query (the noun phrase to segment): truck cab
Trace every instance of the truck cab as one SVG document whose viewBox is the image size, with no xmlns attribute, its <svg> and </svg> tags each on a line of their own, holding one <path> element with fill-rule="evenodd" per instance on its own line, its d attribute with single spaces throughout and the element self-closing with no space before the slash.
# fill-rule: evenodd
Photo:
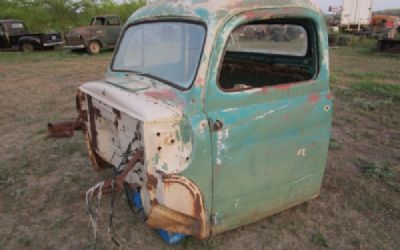
<svg viewBox="0 0 400 250">
<path fill-rule="evenodd" d="M 105 15 L 101 16 L 97 16 L 92 18 L 89 26 L 86 26 L 75 28 L 68 32 L 65 37 L 66 43 L 66 48 L 69 48 L 73 50 L 81 50 L 85 49 L 90 54 L 96 54 L 100 53 L 102 49 L 114 48 L 118 40 L 121 30 L 121 21 L 119 17 L 114 15 Z"/>
<path fill-rule="evenodd" d="M 43 49 L 49 48 L 53 48 L 63 44 L 60 33 L 56 32 L 43 34 L 44 33 L 31 33 L 27 28 L 23 21 L 19 20 L 0 20 L 0 50 L 21 50 L 27 52 Z"/>
<path fill-rule="evenodd" d="M 302 203 L 318 196 L 325 170 L 332 119 L 332 97 L 329 87 L 329 59 L 327 35 L 324 18 L 319 9 L 310 1 L 287 0 L 283 1 L 226 1 L 175 1 L 157 1 L 135 12 L 126 23 L 105 79 L 81 85 L 77 97 L 77 107 L 92 165 L 97 171 L 112 166 L 120 171 L 127 167 L 126 154 L 143 149 L 143 161 L 137 164 L 124 180 L 127 185 L 133 186 L 139 191 L 149 227 L 190 235 L 203 239 L 256 221 Z"/>
</svg>

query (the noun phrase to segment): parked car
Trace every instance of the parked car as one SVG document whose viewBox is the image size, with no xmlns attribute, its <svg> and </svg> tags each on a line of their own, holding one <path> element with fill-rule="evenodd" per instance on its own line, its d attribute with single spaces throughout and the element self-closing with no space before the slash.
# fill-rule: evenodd
<svg viewBox="0 0 400 250">
<path fill-rule="evenodd" d="M 30 52 L 34 50 L 51 49 L 59 45 L 63 44 L 62 38 L 60 32 L 44 33 L 30 33 L 23 21 L 19 20 L 0 20 L 0 50 L 21 50 L 25 52 Z"/>
<path fill-rule="evenodd" d="M 118 40 L 121 30 L 121 21 L 118 16 L 110 15 L 103 16 L 99 16 L 93 17 L 90 23 L 90 26 L 86 26 L 75 28 L 70 31 L 65 35 L 66 45 L 65 47 L 73 50 L 82 50 L 86 49 L 89 54 L 96 54 L 100 53 L 101 49 L 114 48 Z"/>
<path fill-rule="evenodd" d="M 134 13 L 127 22 L 106 76 L 103 80 L 87 83 L 80 87 L 77 96 L 78 119 L 68 124 L 49 124 L 50 135 L 70 136 L 77 127 L 82 129 L 93 167 L 98 170 L 110 167 L 115 168 L 113 179 L 99 184 L 90 189 L 86 200 L 90 200 L 90 195 L 103 194 L 131 189 L 140 194 L 134 198 L 137 207 L 143 207 L 149 226 L 171 233 L 190 235 L 203 239 L 256 221 L 319 196 L 325 169 L 332 121 L 332 97 L 329 87 L 329 56 L 327 32 L 323 15 L 313 1 L 277 0 L 238 1 L 224 0 L 217 1 L 176 0 L 167 5 L 161 0 Z M 295 39 L 278 40 L 262 39 L 256 33 L 243 36 L 243 30 L 271 30 L 273 27 L 277 31 L 296 30 Z"/>
</svg>

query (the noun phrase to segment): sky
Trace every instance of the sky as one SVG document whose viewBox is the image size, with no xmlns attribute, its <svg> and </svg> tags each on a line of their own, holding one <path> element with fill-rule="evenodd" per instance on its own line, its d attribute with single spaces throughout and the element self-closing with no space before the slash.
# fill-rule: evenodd
<svg viewBox="0 0 400 250">
<path fill-rule="evenodd" d="M 373 3 L 373 9 L 374 11 L 379 10 L 394 8 L 400 8 L 400 0 L 374 0 Z M 320 5 L 320 6 L 326 13 L 328 10 L 329 6 L 341 6 L 343 1 L 344 0 L 315 0 L 313 1 Z"/>
</svg>

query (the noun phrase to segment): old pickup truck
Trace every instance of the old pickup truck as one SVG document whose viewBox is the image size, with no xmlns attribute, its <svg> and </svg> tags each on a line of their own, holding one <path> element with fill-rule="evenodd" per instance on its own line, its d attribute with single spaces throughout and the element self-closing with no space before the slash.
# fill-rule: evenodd
<svg viewBox="0 0 400 250">
<path fill-rule="evenodd" d="M 72 29 L 65 35 L 66 45 L 65 47 L 74 50 L 82 50 L 86 49 L 89 54 L 96 54 L 100 53 L 101 49 L 114 48 L 118 40 L 121 30 L 121 22 L 119 16 L 112 16 L 107 15 L 103 16 L 97 16 L 91 19 L 90 26 L 85 26 Z"/>
<path fill-rule="evenodd" d="M 48 49 L 52 49 L 55 47 L 63 44 L 62 38 L 60 33 L 56 32 L 43 34 L 44 33 L 30 33 L 23 21 L 19 20 L 0 20 L 0 50 L 21 50 L 25 52 L 30 52 L 34 50 Z"/>
<path fill-rule="evenodd" d="M 311 1 L 286 0 L 216 1 L 175 0 L 171 1 L 156 1 L 134 13 L 127 21 L 105 79 L 81 85 L 77 97 L 78 119 L 63 130 L 61 125 L 49 124 L 50 132 L 61 135 L 71 135 L 74 129 L 82 128 L 93 168 L 99 170 L 110 167 L 115 168 L 113 180 L 94 187 L 90 192 L 103 194 L 131 188 L 138 192 L 149 226 L 169 232 L 190 235 L 203 239 L 253 222 L 305 202 L 318 196 L 325 170 L 332 119 L 332 97 L 329 87 L 329 63 L 327 32 L 323 15 Z"/>
</svg>

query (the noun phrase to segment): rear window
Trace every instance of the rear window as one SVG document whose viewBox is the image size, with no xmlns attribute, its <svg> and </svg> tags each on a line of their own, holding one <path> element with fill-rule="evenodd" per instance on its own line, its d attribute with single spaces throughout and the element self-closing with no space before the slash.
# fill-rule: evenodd
<svg viewBox="0 0 400 250">
<path fill-rule="evenodd" d="M 305 20 L 288 20 L 268 21 L 263 22 L 251 23 L 243 25 L 237 28 L 230 34 L 220 69 L 219 77 L 218 81 L 220 88 L 226 91 L 242 91 L 242 90 L 287 84 L 302 83 L 312 79 L 316 75 L 318 67 L 315 33 L 312 22 Z"/>
<path fill-rule="evenodd" d="M 288 24 L 256 24 L 252 25 L 245 25 L 235 30 L 232 34 L 228 44 L 227 51 L 246 52 L 250 52 L 266 54 L 297 56 L 304 56 L 307 54 L 308 46 L 308 41 L 307 32 L 304 27 L 298 25 Z"/>
<path fill-rule="evenodd" d="M 109 17 L 108 20 L 108 25 L 113 26 L 118 26 L 120 25 L 119 20 L 117 17 Z"/>
<path fill-rule="evenodd" d="M 11 28 L 14 29 L 23 29 L 24 27 L 23 23 L 11 23 Z"/>
</svg>

